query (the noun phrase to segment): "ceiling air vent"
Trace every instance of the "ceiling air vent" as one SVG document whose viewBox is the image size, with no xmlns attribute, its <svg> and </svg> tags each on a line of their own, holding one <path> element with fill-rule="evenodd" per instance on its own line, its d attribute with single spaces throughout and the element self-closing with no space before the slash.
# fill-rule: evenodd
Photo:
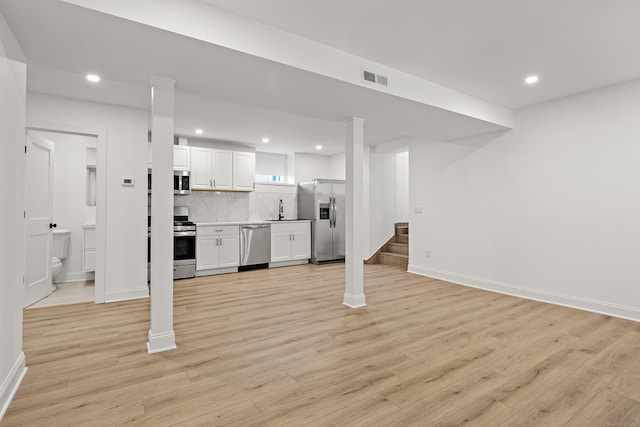
<svg viewBox="0 0 640 427">
<path fill-rule="evenodd" d="M 388 79 L 387 77 L 362 68 L 362 75 L 361 73 L 362 82 L 366 84 L 373 85 L 386 88 L 388 87 Z"/>
<path fill-rule="evenodd" d="M 363 72 L 363 78 L 364 80 L 369 82 L 376 83 L 376 74 L 365 70 Z"/>
</svg>

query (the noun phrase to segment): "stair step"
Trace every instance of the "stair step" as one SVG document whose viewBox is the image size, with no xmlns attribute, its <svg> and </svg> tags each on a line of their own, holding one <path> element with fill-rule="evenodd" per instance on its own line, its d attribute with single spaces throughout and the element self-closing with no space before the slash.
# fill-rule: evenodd
<svg viewBox="0 0 640 427">
<path fill-rule="evenodd" d="M 409 247 L 408 249 L 408 244 L 404 243 L 388 243 L 384 250 L 387 252 L 398 254 L 408 255 Z"/>
<path fill-rule="evenodd" d="M 387 252 L 381 252 L 379 255 L 379 260 L 380 264 L 383 264 L 393 266 L 397 266 L 406 269 L 408 265 L 408 255 L 399 254 Z"/>
<path fill-rule="evenodd" d="M 409 257 L 409 256 L 405 254 L 401 254 L 390 252 L 381 252 L 380 255 L 385 255 L 395 257 L 408 259 Z"/>
<path fill-rule="evenodd" d="M 408 244 L 408 240 L 409 236 L 407 235 L 396 235 L 395 238 L 396 243 L 407 244 Z"/>
<path fill-rule="evenodd" d="M 395 231 L 396 231 L 396 235 L 408 235 L 409 226 L 396 226 Z"/>
</svg>

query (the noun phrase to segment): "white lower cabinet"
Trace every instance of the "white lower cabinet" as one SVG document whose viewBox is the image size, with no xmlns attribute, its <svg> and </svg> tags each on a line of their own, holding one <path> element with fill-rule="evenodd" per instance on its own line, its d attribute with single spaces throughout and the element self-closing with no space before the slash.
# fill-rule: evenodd
<svg viewBox="0 0 640 427">
<path fill-rule="evenodd" d="M 310 233 L 310 222 L 287 222 L 283 223 L 271 223 L 271 262 L 274 263 L 309 259 L 311 250 Z"/>
<path fill-rule="evenodd" d="M 235 267 L 239 266 L 239 226 L 197 226 L 196 241 L 196 270 L 199 271 Z"/>
<path fill-rule="evenodd" d="M 291 232 L 287 231 L 275 231 L 276 228 L 280 228 L 273 225 L 271 227 L 271 262 L 278 262 L 291 260 Z"/>
<path fill-rule="evenodd" d="M 309 259 L 311 255 L 310 224 L 304 224 L 307 226 L 307 230 L 303 232 L 304 231 L 294 232 L 292 235 L 291 252 L 291 260 L 296 260 Z"/>
<path fill-rule="evenodd" d="M 96 253 L 96 236 L 95 225 L 83 225 L 83 265 L 82 263 L 83 272 L 90 272 L 95 271 Z"/>
</svg>

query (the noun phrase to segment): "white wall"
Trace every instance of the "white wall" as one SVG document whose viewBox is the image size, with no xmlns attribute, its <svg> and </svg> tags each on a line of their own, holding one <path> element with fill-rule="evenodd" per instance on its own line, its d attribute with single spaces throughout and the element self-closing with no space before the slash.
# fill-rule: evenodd
<svg viewBox="0 0 640 427">
<path fill-rule="evenodd" d="M 97 138 L 91 136 L 39 131 L 35 131 L 35 133 L 55 143 L 53 174 L 53 219 L 59 228 L 66 228 L 71 230 L 69 253 L 64 261 L 61 271 L 55 278 L 55 282 L 65 282 L 85 280 L 92 280 L 94 274 L 82 272 L 83 248 L 83 224 L 96 222 L 96 206 L 87 206 L 87 178 L 86 157 L 87 147 L 97 148 Z"/>
<path fill-rule="evenodd" d="M 371 152 L 369 159 L 369 183 L 370 187 L 369 192 L 369 245 L 366 256 L 368 258 L 372 255 L 394 235 L 394 224 L 397 220 L 397 168 L 396 154 L 392 153 L 381 153 Z"/>
<path fill-rule="evenodd" d="M 332 179 L 331 175 L 332 171 L 330 160 L 330 156 L 301 153 L 294 153 L 295 169 L 295 183 L 306 182 L 316 179 Z"/>
<path fill-rule="evenodd" d="M 640 270 L 637 266 L 640 258 L 640 168 L 637 163 L 640 158 L 640 80 L 578 95 L 516 111 L 516 128 L 506 134 L 451 143 L 414 143 L 410 149 L 410 208 L 423 207 L 424 213 L 410 215 L 410 270 L 426 275 L 448 279 L 456 282 L 640 320 Z"/>
<path fill-rule="evenodd" d="M 2 153 L 0 157 L 0 181 L 6 185 L 0 185 L 0 198 L 3 202 L 0 208 L 0 221 L 4 235 L 0 242 L 0 421 L 6 411 L 26 371 L 24 355 L 22 351 L 22 309 L 24 297 L 24 289 L 22 281 L 24 274 L 24 222 L 22 214 L 24 207 L 24 190 L 22 177 L 24 173 L 24 143 L 26 76 L 26 67 L 24 63 L 16 62 L 8 58 L 14 56 L 17 43 L 4 19 L 0 13 L 0 95 L 0 149 Z"/>
<path fill-rule="evenodd" d="M 107 162 L 106 219 L 106 269 L 105 298 L 107 302 L 148 296 L 146 243 L 147 239 L 147 149 L 148 111 L 32 93 L 27 95 L 27 117 L 29 122 L 35 120 L 83 126 L 107 128 Z M 133 177 L 136 183 L 135 187 L 123 187 L 120 180 L 124 177 Z M 98 168 L 102 164 L 100 158 Z"/>
<path fill-rule="evenodd" d="M 397 222 L 407 222 L 409 219 L 409 158 L 408 151 L 407 151 L 396 154 L 396 216 Z"/>
<path fill-rule="evenodd" d="M 346 166 L 345 153 L 341 153 L 330 156 L 329 161 L 329 172 L 331 179 L 335 179 L 346 180 Z"/>
<path fill-rule="evenodd" d="M 330 156 L 328 155 L 299 153 L 289 155 L 289 158 L 294 158 L 295 165 L 293 165 L 296 183 L 307 182 L 316 179 L 335 179 L 344 180 L 346 175 L 345 158 L 345 154 L 342 153 Z"/>
</svg>

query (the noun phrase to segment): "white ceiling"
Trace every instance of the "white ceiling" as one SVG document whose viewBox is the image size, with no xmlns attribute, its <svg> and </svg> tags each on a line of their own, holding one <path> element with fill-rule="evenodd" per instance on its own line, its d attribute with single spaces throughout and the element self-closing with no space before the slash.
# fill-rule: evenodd
<svg viewBox="0 0 640 427">
<path fill-rule="evenodd" d="M 516 108 L 626 81 L 640 77 L 640 55 L 638 49 L 640 38 L 640 1 L 634 0 L 350 0 L 268 0 L 201 0 L 254 20 L 389 66 L 500 105 Z M 521 82 L 529 74 L 540 74 L 540 84 L 535 87 L 525 87 Z"/>
<path fill-rule="evenodd" d="M 258 150 L 280 152 L 316 152 L 315 144 L 323 144 L 325 155 L 343 151 L 343 120 L 349 116 L 365 117 L 367 144 L 381 144 L 410 136 L 448 140 L 503 130 L 499 126 L 335 80 L 136 23 L 53 0 L 0 0 L 0 11 L 4 15 L 29 59 L 28 89 L 34 91 L 148 109 L 149 77 L 155 75 L 176 79 L 176 133 L 192 137 L 195 127 L 203 127 L 206 137 L 257 146 Z M 626 80 L 640 76 L 640 56 L 634 52 L 640 33 L 630 25 L 634 16 L 640 16 L 640 2 L 616 0 L 566 0 L 527 2 L 514 0 L 384 1 L 223 0 L 203 0 L 265 23 L 491 101 L 510 106 L 526 105 Z M 535 87 L 523 87 L 522 78 L 530 72 L 541 73 L 541 83 Z M 93 87 L 82 78 L 89 71 L 103 75 L 103 83 Z M 271 138 L 268 148 L 259 141 L 264 136 Z"/>
</svg>

